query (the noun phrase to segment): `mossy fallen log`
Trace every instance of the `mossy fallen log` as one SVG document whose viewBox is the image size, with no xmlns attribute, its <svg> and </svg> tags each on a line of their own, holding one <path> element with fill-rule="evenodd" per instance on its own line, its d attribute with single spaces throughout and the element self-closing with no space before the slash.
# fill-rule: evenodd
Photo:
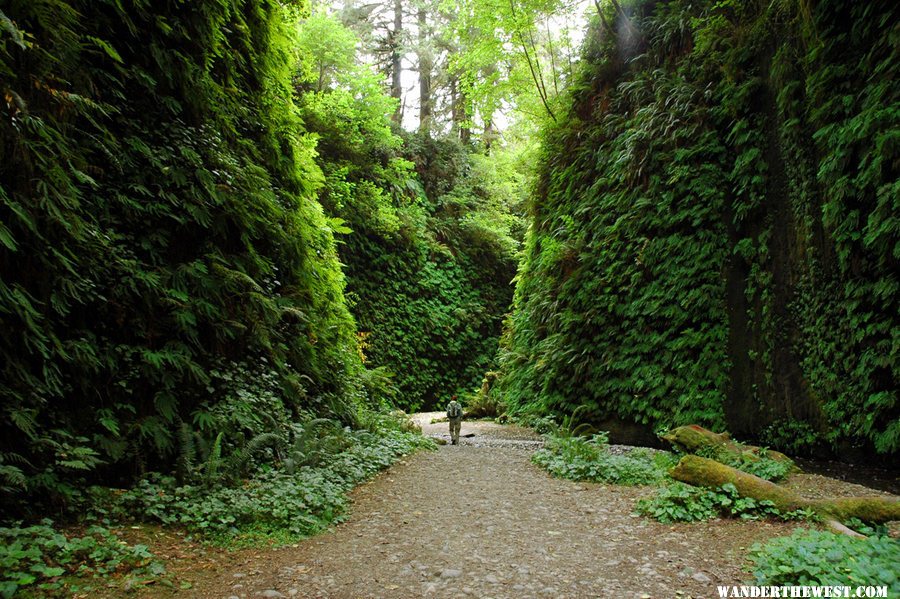
<svg viewBox="0 0 900 599">
<path fill-rule="evenodd" d="M 811 501 L 814 509 L 819 505 L 842 522 L 854 517 L 866 522 L 881 523 L 900 520 L 900 499 L 874 496 L 868 497 L 857 497 L 835 498 Z"/>
<path fill-rule="evenodd" d="M 771 482 L 708 458 L 690 454 L 683 457 L 670 473 L 674 479 L 697 486 L 717 488 L 729 483 L 733 485 L 741 496 L 771 501 L 778 510 L 786 512 L 807 508 L 812 510 L 822 518 L 824 523 L 836 531 L 860 537 L 841 523 L 853 517 L 872 524 L 900 520 L 900 498 L 877 496 L 809 500 L 790 490 Z"/>
<path fill-rule="evenodd" d="M 687 425 L 676 428 L 659 437 L 670 443 L 679 450 L 689 454 L 706 453 L 714 454 L 721 452 L 732 455 L 736 458 L 753 461 L 760 460 L 766 458 L 791 466 L 794 471 L 799 471 L 792 459 L 780 452 L 741 443 L 732 440 L 727 432 L 716 433 L 697 425 Z"/>
<path fill-rule="evenodd" d="M 734 485 L 742 496 L 772 501 L 777 509 L 786 512 L 808 507 L 809 501 L 790 490 L 756 476 L 726 465 L 709 458 L 689 454 L 684 456 L 670 472 L 671 476 L 677 480 L 698 486 L 717 488 L 729 483 Z"/>
</svg>

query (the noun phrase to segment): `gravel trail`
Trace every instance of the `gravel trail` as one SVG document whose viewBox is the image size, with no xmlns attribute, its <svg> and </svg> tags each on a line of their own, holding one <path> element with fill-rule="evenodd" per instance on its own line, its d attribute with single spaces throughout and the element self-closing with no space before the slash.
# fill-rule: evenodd
<svg viewBox="0 0 900 599">
<path fill-rule="evenodd" d="M 191 596 L 226 598 L 283 597 L 460 597 L 501 598 L 556 597 L 693 598 L 717 596 L 715 584 L 739 584 L 749 576 L 742 570 L 747 548 L 756 541 L 791 532 L 795 525 L 769 522 L 718 521 L 691 525 L 663 525 L 632 515 L 634 501 L 652 489 L 577 483 L 555 479 L 529 462 L 539 439 L 529 430 L 483 422 L 463 422 L 463 443 L 408 457 L 352 493 L 353 504 L 348 520 L 326 533 L 299 544 L 227 564 L 227 569 L 195 585 Z M 426 435 L 447 435 L 447 424 L 429 424 L 432 414 L 417 415 Z"/>
</svg>

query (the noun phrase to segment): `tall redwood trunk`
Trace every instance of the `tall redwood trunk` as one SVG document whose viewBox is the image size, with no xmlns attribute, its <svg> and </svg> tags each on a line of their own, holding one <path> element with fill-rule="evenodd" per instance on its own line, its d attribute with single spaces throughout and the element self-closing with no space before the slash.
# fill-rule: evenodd
<svg viewBox="0 0 900 599">
<path fill-rule="evenodd" d="M 391 61 L 391 84 L 390 95 L 398 100 L 397 108 L 392 119 L 399 124 L 402 120 L 403 114 L 403 107 L 400 101 L 402 97 L 402 85 L 401 81 L 402 71 L 402 54 L 401 41 L 403 30 L 403 19 L 402 4 L 401 0 L 394 0 L 394 24 L 393 29 L 390 33 Z"/>
<path fill-rule="evenodd" d="M 419 78 L 420 100 L 420 117 L 419 132 L 427 136 L 430 135 L 432 112 L 432 105 L 431 82 L 433 67 L 433 60 L 428 33 L 427 14 L 424 7 L 420 7 L 417 14 L 419 43 Z"/>
</svg>

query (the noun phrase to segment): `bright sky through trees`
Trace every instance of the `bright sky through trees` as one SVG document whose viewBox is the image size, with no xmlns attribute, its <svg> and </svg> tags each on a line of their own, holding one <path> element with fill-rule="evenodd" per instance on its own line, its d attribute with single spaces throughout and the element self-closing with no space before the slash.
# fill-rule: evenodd
<svg viewBox="0 0 900 599">
<path fill-rule="evenodd" d="M 461 121 L 459 110 L 466 112 L 466 120 L 477 130 L 488 129 L 488 135 L 505 130 L 513 123 L 523 121 L 538 122 L 547 117 L 540 105 L 556 98 L 564 88 L 573 63 L 577 61 L 589 11 L 595 10 L 588 0 L 566 2 L 539 0 L 517 0 L 513 3 L 496 0 L 476 0 L 450 4 L 433 0 L 365 3 L 359 0 L 316 4 L 314 10 L 328 12 L 359 35 L 359 58 L 381 72 L 386 87 L 390 87 L 395 65 L 400 65 L 399 88 L 390 93 L 400 99 L 401 126 L 410 132 L 421 126 L 421 96 L 423 73 L 427 72 L 429 126 L 436 132 L 447 132 Z M 464 95 L 468 108 L 453 108 Z"/>
<path fill-rule="evenodd" d="M 576 57 L 584 37 L 589 11 L 594 10 L 591 0 L 576 0 L 569 3 L 558 12 L 546 19 L 544 25 L 556 39 L 564 35 L 569 37 L 572 46 L 576 51 Z M 419 124 L 419 76 L 416 57 L 413 53 L 408 53 L 404 58 L 404 71 L 402 75 L 403 89 L 403 102 L 407 108 L 402 123 L 403 128 L 410 131 L 417 129 Z M 508 101 L 503 103 L 495 117 L 495 126 L 501 132 L 505 131 L 516 118 L 514 104 Z M 508 43 L 507 50 L 513 51 Z"/>
</svg>

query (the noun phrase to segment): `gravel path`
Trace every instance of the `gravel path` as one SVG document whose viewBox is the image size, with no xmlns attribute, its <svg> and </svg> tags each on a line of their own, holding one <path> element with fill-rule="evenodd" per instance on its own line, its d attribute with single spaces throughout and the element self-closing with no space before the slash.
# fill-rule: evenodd
<svg viewBox="0 0 900 599">
<path fill-rule="evenodd" d="M 767 522 L 718 521 L 692 525 L 664 525 L 631 515 L 635 499 L 653 490 L 571 482 L 555 479 L 529 462 L 538 439 L 528 430 L 482 422 L 464 422 L 461 446 L 443 445 L 435 452 L 418 452 L 353 492 L 350 519 L 327 533 L 294 546 L 232 560 L 213 576 L 197 581 L 190 595 L 201 597 L 324 597 L 345 598 L 368 597 L 552 597 L 695 598 L 716 596 L 715 584 L 737 584 L 748 578 L 742 570 L 747 548 L 755 541 L 791 532 L 793 525 Z M 428 425 L 432 415 L 419 415 L 426 435 L 446 435 L 447 424 Z"/>
</svg>

